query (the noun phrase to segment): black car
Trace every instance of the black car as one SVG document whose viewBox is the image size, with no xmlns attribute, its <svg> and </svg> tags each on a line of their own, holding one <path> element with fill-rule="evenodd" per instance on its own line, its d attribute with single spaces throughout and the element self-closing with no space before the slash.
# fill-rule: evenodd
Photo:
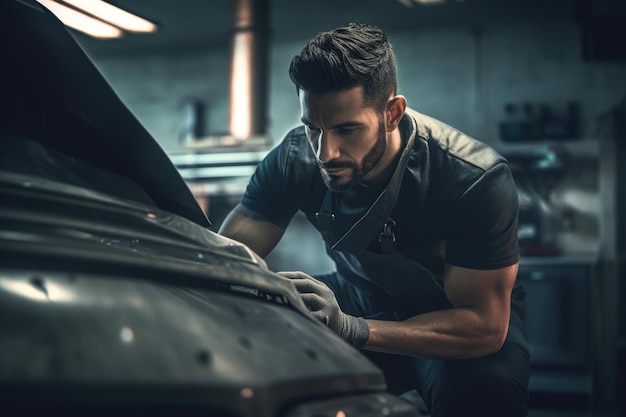
<svg viewBox="0 0 626 417">
<path fill-rule="evenodd" d="M 419 416 L 417 409 L 405 400 L 387 393 L 382 371 L 310 315 L 290 282 L 268 270 L 264 262 L 244 245 L 211 232 L 210 223 L 169 158 L 123 104 L 61 22 L 37 2 L 28 0 L 0 0 L 1 55 L 0 88 L 0 405 L 2 415 L 81 415 L 155 412 L 179 415 L 283 417 L 328 416 Z"/>
</svg>

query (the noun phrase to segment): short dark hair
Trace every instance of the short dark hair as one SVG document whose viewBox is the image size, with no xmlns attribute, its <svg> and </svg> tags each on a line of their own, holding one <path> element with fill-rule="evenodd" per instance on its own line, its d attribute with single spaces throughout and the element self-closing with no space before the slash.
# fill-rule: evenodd
<svg viewBox="0 0 626 417">
<path fill-rule="evenodd" d="M 290 63 L 289 74 L 296 88 L 315 94 L 322 94 L 363 86 L 365 103 L 382 112 L 390 95 L 395 94 L 397 87 L 397 73 L 395 55 L 387 36 L 380 28 L 366 24 L 352 23 L 347 26 L 319 33 L 307 43 L 299 55 L 295 56 Z"/>
</svg>

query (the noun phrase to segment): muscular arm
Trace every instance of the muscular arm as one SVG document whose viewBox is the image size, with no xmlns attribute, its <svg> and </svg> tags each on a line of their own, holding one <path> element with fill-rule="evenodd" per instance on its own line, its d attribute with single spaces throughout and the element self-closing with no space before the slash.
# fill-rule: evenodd
<svg viewBox="0 0 626 417">
<path fill-rule="evenodd" d="M 504 342 L 509 325 L 511 294 L 518 268 L 518 264 L 494 270 L 476 270 L 447 265 L 444 274 L 444 285 L 447 297 L 453 305 L 451 309 L 431 312 L 418 315 L 401 322 L 367 320 L 370 330 L 370 336 L 364 349 L 375 351 L 430 358 L 472 358 L 485 356 L 498 351 Z"/>
<path fill-rule="evenodd" d="M 219 234 L 226 236 L 245 244 L 260 256 L 265 258 L 281 239 L 284 233 L 284 229 L 270 222 L 265 221 L 246 209 L 242 205 L 238 205 L 235 210 L 231 211 L 224 221 L 219 230 Z"/>
</svg>

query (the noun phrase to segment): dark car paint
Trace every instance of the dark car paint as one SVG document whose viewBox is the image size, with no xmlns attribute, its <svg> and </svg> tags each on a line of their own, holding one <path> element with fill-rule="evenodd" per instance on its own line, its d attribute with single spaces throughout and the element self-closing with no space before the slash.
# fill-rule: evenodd
<svg viewBox="0 0 626 417">
<path fill-rule="evenodd" d="M 416 409 L 407 402 L 385 392 L 384 376 L 372 363 L 309 314 L 291 282 L 269 271 L 262 260 L 245 246 L 208 230 L 209 222 L 169 158 L 124 105 L 60 22 L 33 0 L 0 0 L 0 51 L 4 58 L 0 71 L 0 333 L 0 397 L 4 415 L 64 414 L 68 415 L 168 413 L 174 415 L 298 417 L 319 415 L 390 416 L 418 416 Z"/>
<path fill-rule="evenodd" d="M 128 177 L 145 190 L 158 207 L 184 217 L 206 228 L 210 223 L 167 155 L 120 99 L 75 40 L 53 15 L 35 1 L 17 0 L 2 0 L 0 4 L 2 49 L 1 90 L 4 97 L 0 113 L 3 130 L 24 132 L 25 136 L 43 142 L 76 158 L 91 162 L 108 170 Z M 46 131 L 56 134 L 54 138 L 46 136 Z"/>
</svg>

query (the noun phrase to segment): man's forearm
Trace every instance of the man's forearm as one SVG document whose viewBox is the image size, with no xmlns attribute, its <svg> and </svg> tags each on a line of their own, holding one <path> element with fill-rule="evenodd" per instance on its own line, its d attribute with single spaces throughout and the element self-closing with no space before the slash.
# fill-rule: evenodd
<svg viewBox="0 0 626 417">
<path fill-rule="evenodd" d="M 362 349 L 425 358 L 447 359 L 460 358 L 473 358 L 485 356 L 494 353 L 500 349 L 508 330 L 500 325 L 491 324 L 489 319 L 480 313 L 477 309 L 461 307 L 422 314 L 400 322 L 373 320 L 367 320 L 370 331 L 369 340 Z"/>
</svg>

